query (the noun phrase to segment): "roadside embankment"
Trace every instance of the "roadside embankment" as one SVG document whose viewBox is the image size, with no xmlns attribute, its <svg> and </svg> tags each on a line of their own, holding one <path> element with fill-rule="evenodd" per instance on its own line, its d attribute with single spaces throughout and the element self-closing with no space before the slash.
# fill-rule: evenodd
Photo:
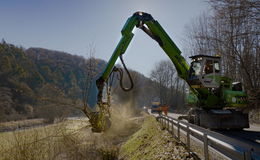
<svg viewBox="0 0 260 160">
<path fill-rule="evenodd" d="M 145 159 L 150 160 L 172 160 L 176 159 L 180 160 L 181 159 L 190 160 L 194 159 L 181 144 L 178 143 L 168 132 L 168 131 L 162 129 L 159 125 L 159 124 L 154 117 L 150 116 L 145 119 L 145 120 L 140 130 L 138 131 L 134 134 L 121 146 L 119 154 L 119 159 L 130 160 L 136 160 L 140 159 L 145 160 Z"/>
</svg>

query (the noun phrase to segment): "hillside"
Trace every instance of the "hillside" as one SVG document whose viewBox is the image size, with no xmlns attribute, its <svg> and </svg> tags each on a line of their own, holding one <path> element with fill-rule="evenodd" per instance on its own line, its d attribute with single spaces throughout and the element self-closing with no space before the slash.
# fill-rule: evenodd
<svg viewBox="0 0 260 160">
<path fill-rule="evenodd" d="M 49 113 L 58 106 L 63 107 L 70 106 L 67 110 L 71 110 L 76 103 L 76 102 L 82 98 L 82 94 L 85 86 L 85 81 L 88 75 L 87 71 L 88 61 L 82 57 L 73 55 L 63 52 L 55 51 L 39 48 L 32 48 L 26 49 L 2 42 L 0 46 L 0 101 L 1 105 L 0 109 L 1 121 L 5 121 L 18 119 L 39 117 L 43 116 L 44 110 L 48 110 Z M 106 62 L 95 58 L 95 63 L 98 65 L 97 70 L 101 70 L 104 66 Z M 73 108 L 74 112 L 77 111 Z"/>
</svg>

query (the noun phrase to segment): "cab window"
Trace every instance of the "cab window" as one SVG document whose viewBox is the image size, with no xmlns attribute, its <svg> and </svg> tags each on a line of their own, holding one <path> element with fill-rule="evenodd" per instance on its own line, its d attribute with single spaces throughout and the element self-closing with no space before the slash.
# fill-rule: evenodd
<svg viewBox="0 0 260 160">
<path fill-rule="evenodd" d="M 213 60 L 206 60 L 206 63 L 205 64 L 203 73 L 208 74 L 213 73 Z"/>
<path fill-rule="evenodd" d="M 219 73 L 220 71 L 220 66 L 218 61 L 214 61 L 214 67 L 215 73 Z"/>
<path fill-rule="evenodd" d="M 201 62 L 199 61 L 194 61 L 193 63 L 192 61 L 191 68 L 191 74 L 192 76 L 196 76 L 200 75 L 201 67 Z"/>
</svg>

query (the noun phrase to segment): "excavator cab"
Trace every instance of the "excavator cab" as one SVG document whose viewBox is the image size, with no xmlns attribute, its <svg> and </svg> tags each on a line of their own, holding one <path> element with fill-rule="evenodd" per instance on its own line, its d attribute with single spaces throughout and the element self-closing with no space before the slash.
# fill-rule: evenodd
<svg viewBox="0 0 260 160">
<path fill-rule="evenodd" d="M 189 75 L 188 80 L 193 88 L 201 88 L 205 87 L 210 88 L 215 88 L 219 87 L 220 67 L 220 57 L 215 56 L 199 55 L 195 55 L 197 56 L 192 56 L 190 57 L 192 60 L 189 72 Z"/>
</svg>

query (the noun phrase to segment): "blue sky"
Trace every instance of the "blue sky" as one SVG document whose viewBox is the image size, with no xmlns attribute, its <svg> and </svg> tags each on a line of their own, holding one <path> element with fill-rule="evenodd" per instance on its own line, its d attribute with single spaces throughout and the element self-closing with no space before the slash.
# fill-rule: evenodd
<svg viewBox="0 0 260 160">
<path fill-rule="evenodd" d="M 209 7 L 207 3 L 202 0 L 0 0 L 0 39 L 4 38 L 9 43 L 22 46 L 26 48 L 33 47 L 38 47 L 67 52 L 73 54 L 82 55 L 86 57 L 91 47 L 96 49 L 95 56 L 108 61 L 118 42 L 121 36 L 120 32 L 128 17 L 137 11 L 142 11 L 150 13 L 162 26 L 181 50 L 185 50 L 185 26 L 189 25 L 192 19 L 207 11 Z M 134 38 L 124 57 L 126 63 L 129 68 L 134 69 L 148 76 L 153 68 L 155 63 L 168 58 L 166 55 L 155 42 L 140 30 L 136 30 Z"/>
</svg>

